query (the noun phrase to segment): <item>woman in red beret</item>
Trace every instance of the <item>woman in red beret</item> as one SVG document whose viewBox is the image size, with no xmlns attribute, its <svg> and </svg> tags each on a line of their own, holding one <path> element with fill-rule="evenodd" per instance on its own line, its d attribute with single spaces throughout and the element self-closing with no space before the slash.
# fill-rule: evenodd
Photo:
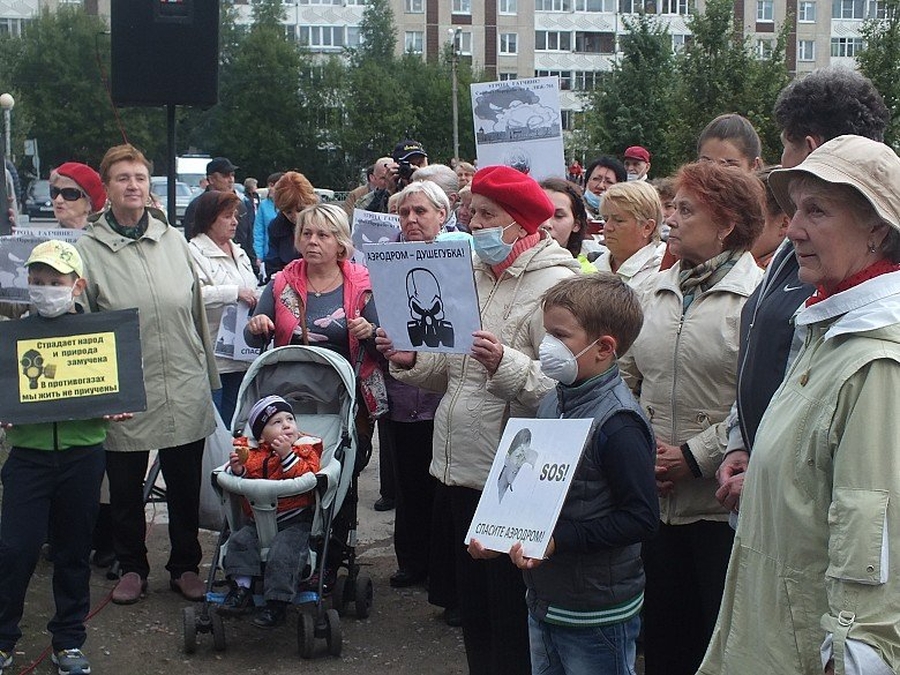
<svg viewBox="0 0 900 675">
<path fill-rule="evenodd" d="M 55 216 L 63 229 L 85 229 L 89 215 L 103 211 L 107 196 L 99 175 L 95 170 L 85 164 L 74 162 L 65 162 L 50 173 L 50 194 Z"/>
<path fill-rule="evenodd" d="M 539 227 L 554 213 L 554 206 L 536 181 L 508 166 L 493 166 L 479 170 L 472 180 L 471 230 L 475 252 L 474 269 L 483 329 L 474 333 L 474 345 L 469 355 L 404 352 L 394 351 L 390 339 L 380 328 L 375 342 L 391 362 L 391 374 L 406 382 L 445 393 L 436 411 L 430 472 L 439 481 L 434 504 L 445 529 L 432 531 L 432 561 L 446 550 L 453 560 L 469 671 L 472 675 L 531 673 L 524 583 L 520 572 L 506 556 L 486 559 L 490 554 L 473 541 L 471 557 L 462 545 L 489 472 L 504 427 L 509 417 L 534 417 L 541 399 L 554 383 L 540 372 L 538 352 L 544 331 L 539 301 L 544 291 L 579 271 L 579 263 Z M 436 564 L 429 572 L 434 577 Z"/>
</svg>

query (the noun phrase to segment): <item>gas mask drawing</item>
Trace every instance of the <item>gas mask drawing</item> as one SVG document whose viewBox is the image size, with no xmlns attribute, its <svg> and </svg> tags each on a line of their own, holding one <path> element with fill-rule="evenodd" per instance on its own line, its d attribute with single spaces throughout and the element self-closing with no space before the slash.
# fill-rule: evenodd
<svg viewBox="0 0 900 675">
<path fill-rule="evenodd" d="M 30 349 L 24 353 L 20 363 L 22 367 L 22 372 L 29 381 L 29 389 L 38 389 L 38 380 L 42 375 L 51 379 L 55 376 L 56 369 L 56 365 L 45 365 L 43 357 L 40 352 Z"/>
<path fill-rule="evenodd" d="M 424 344 L 429 347 L 454 347 L 454 333 L 452 323 L 446 321 L 439 283 L 432 272 L 423 268 L 414 268 L 406 274 L 406 287 L 411 321 L 407 322 L 408 335 L 413 346 L 418 347 Z"/>
<path fill-rule="evenodd" d="M 521 469 L 525 464 L 529 464 L 534 470 L 539 455 L 530 445 L 532 436 L 530 430 L 526 428 L 517 432 L 507 452 L 504 465 L 498 479 L 498 494 L 500 503 L 508 491 L 512 492 L 514 482 Z"/>
</svg>

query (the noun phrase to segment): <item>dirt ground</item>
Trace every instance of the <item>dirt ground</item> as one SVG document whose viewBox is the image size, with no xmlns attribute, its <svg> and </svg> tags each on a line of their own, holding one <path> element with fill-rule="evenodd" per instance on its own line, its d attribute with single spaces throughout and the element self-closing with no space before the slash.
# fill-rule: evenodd
<svg viewBox="0 0 900 675">
<path fill-rule="evenodd" d="M 448 628 L 441 619 L 440 609 L 429 605 L 423 588 L 396 590 L 389 587 L 388 578 L 396 570 L 391 541 L 393 512 L 379 513 L 371 508 L 378 497 L 377 452 L 361 476 L 359 560 L 374 581 L 375 591 L 371 617 L 359 621 L 350 610 L 342 619 L 343 649 L 340 658 L 327 655 L 325 640 L 317 640 L 314 658 L 305 661 L 298 654 L 296 611 L 290 613 L 287 625 L 268 631 L 253 627 L 247 618 L 225 621 L 227 651 L 215 652 L 210 633 L 199 635 L 196 653 L 185 655 L 181 611 L 188 603 L 168 588 L 168 576 L 164 569 L 168 548 L 164 505 L 148 506 L 150 571 L 148 598 L 133 606 L 117 606 L 108 601 L 115 582 L 106 580 L 104 571 L 95 570 L 92 580 L 92 616 L 88 623 L 88 639 L 84 649 L 97 675 L 143 675 L 215 673 L 219 675 L 302 673 L 318 674 L 363 673 L 367 675 L 458 674 L 467 672 L 460 629 Z M 47 674 L 56 672 L 49 659 L 46 623 L 52 615 L 51 565 L 42 560 L 31 583 L 22 628 L 24 635 L 17 647 L 14 664 L 4 675 Z M 215 533 L 203 531 L 205 566 L 200 575 L 205 576 L 215 545 Z"/>
</svg>

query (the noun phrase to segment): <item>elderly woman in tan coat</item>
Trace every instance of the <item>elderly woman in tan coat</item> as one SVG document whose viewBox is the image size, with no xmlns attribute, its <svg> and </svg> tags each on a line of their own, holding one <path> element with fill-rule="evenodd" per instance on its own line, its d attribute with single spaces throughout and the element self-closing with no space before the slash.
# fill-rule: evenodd
<svg viewBox="0 0 900 675">
<path fill-rule="evenodd" d="M 644 544 L 643 554 L 646 577 L 645 602 L 645 665 L 647 675 L 693 675 L 713 631 L 733 536 L 725 509 L 716 501 L 716 471 L 723 457 L 725 424 L 736 388 L 740 311 L 762 276 L 749 249 L 762 228 L 764 191 L 761 182 L 751 175 L 709 163 L 684 165 L 677 175 L 676 212 L 668 221 L 671 228 L 669 244 L 680 261 L 658 276 L 642 302 L 646 319 L 639 337 L 621 364 L 653 427 L 658 445 L 656 468 L 661 520 L 658 537 Z"/>
<path fill-rule="evenodd" d="M 199 501 L 202 458 L 206 437 L 215 429 L 215 421 L 210 390 L 220 386 L 209 338 L 201 289 L 184 236 L 146 209 L 149 192 L 149 163 L 140 151 L 128 144 L 111 148 L 101 161 L 101 174 L 111 205 L 85 232 L 76 245 L 85 263 L 87 309 L 94 312 L 139 308 L 143 368 L 148 410 L 110 429 L 106 445 L 115 552 L 124 574 L 112 594 L 113 603 L 132 604 L 144 597 L 149 569 L 145 539 L 146 531 L 142 487 L 151 450 L 159 450 L 159 459 L 167 490 L 171 551 L 167 566 L 171 587 L 192 601 L 205 598 L 205 585 L 198 575 L 202 553 L 198 538 Z"/>
</svg>

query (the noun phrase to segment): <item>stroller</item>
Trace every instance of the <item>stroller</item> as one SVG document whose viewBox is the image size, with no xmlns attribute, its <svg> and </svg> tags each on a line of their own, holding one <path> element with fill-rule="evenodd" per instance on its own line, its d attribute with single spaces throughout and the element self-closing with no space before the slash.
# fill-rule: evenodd
<svg viewBox="0 0 900 675">
<path fill-rule="evenodd" d="M 292 604 L 307 606 L 314 603 L 314 611 L 300 609 L 297 630 L 299 652 L 304 659 L 312 656 L 316 638 L 325 638 L 329 654 L 339 656 L 342 645 L 340 617 L 353 601 L 357 618 L 367 618 L 373 602 L 373 583 L 370 577 L 361 574 L 355 555 L 359 473 L 370 457 L 357 457 L 356 410 L 356 379 L 354 370 L 344 357 L 324 348 L 304 346 L 284 346 L 264 353 L 254 361 L 242 381 L 231 429 L 235 436 L 244 434 L 250 410 L 256 401 L 272 393 L 283 397 L 292 405 L 299 430 L 323 440 L 320 472 L 280 481 L 248 480 L 227 473 L 224 466 L 214 471 L 211 480 L 225 507 L 226 520 L 219 537 L 207 582 L 207 599 L 200 605 L 183 609 L 183 625 L 185 652 L 195 652 L 198 633 L 212 633 L 214 647 L 218 652 L 227 648 L 223 616 L 216 611 L 225 596 L 213 589 L 228 582 L 217 578 L 230 535 L 247 522 L 240 500 L 246 496 L 254 515 L 264 562 L 269 544 L 277 532 L 276 509 L 278 498 L 316 490 L 316 505 L 310 537 L 310 562 Z M 326 583 L 326 574 L 339 572 L 330 589 Z M 325 607 L 329 590 L 331 607 Z"/>
</svg>

